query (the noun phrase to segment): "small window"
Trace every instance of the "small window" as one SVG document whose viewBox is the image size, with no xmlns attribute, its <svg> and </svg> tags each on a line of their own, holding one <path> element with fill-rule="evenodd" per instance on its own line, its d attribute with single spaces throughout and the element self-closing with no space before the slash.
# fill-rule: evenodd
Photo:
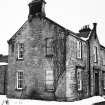
<svg viewBox="0 0 105 105">
<path fill-rule="evenodd" d="M 24 53 L 24 43 L 18 43 L 18 59 L 23 59 Z"/>
<path fill-rule="evenodd" d="M 53 44 L 53 39 L 51 38 L 46 38 L 46 55 L 47 57 L 50 56 L 52 57 L 53 55 L 53 46 L 52 42 Z"/>
<path fill-rule="evenodd" d="M 17 74 L 17 89 L 23 89 L 23 71 L 18 71 Z"/>
<path fill-rule="evenodd" d="M 81 91 L 82 89 L 82 70 L 81 69 L 77 69 L 77 83 L 78 91 Z"/>
<path fill-rule="evenodd" d="M 103 52 L 102 60 L 104 60 L 102 62 L 105 67 L 105 52 Z"/>
<path fill-rule="evenodd" d="M 82 42 L 81 41 L 77 41 L 77 58 L 81 59 L 82 57 Z"/>
<path fill-rule="evenodd" d="M 95 45 L 93 51 L 94 49 L 93 53 L 94 52 L 93 58 L 94 56 L 94 62 L 97 63 L 98 61 L 98 59 L 97 48 Z"/>
<path fill-rule="evenodd" d="M 46 70 L 46 89 L 49 90 L 53 90 L 54 89 L 53 82 L 53 71 L 51 70 Z"/>
<path fill-rule="evenodd" d="M 103 73 L 103 89 L 105 89 L 105 72 L 101 72 Z"/>
<path fill-rule="evenodd" d="M 14 43 L 11 44 L 11 50 L 13 54 L 14 52 Z"/>
</svg>

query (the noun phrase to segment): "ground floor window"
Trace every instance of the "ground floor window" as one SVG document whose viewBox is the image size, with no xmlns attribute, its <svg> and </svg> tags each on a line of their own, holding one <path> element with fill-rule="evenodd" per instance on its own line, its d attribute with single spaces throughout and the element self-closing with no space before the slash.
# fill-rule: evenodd
<svg viewBox="0 0 105 105">
<path fill-rule="evenodd" d="M 17 71 L 17 89 L 23 89 L 23 80 L 24 82 L 23 77 L 23 71 L 21 70 L 19 71 Z"/>
<path fill-rule="evenodd" d="M 78 68 L 77 71 L 77 85 L 78 91 L 81 91 L 82 89 L 82 69 Z"/>
<path fill-rule="evenodd" d="M 46 70 L 46 89 L 49 90 L 53 90 L 54 89 L 53 80 L 54 82 L 53 75 L 53 71 L 51 70 Z"/>
</svg>

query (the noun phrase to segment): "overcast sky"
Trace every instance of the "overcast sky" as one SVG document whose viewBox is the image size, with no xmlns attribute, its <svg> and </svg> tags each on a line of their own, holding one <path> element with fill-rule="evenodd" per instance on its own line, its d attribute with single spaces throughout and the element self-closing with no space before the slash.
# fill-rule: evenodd
<svg viewBox="0 0 105 105">
<path fill-rule="evenodd" d="M 105 0 L 46 0 L 47 4 L 46 5 L 45 11 L 46 9 L 46 16 L 58 23 L 74 32 L 76 32 L 85 25 L 90 25 L 91 29 L 92 27 L 92 23 L 97 22 L 98 24 L 97 29 L 97 33 L 101 44 L 105 46 Z M 27 19 L 29 10 L 28 7 L 28 3 L 32 0 L 0 0 L 0 53 L 4 54 L 8 54 L 8 48 L 7 39 L 8 41 L 23 24 Z"/>
</svg>

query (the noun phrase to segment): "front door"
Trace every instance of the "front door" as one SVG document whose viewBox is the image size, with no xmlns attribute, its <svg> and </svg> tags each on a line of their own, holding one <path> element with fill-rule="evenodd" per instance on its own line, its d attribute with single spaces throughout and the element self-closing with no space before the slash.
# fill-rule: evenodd
<svg viewBox="0 0 105 105">
<path fill-rule="evenodd" d="M 95 72 L 95 94 L 96 96 L 99 95 L 99 73 L 97 72 Z"/>
</svg>

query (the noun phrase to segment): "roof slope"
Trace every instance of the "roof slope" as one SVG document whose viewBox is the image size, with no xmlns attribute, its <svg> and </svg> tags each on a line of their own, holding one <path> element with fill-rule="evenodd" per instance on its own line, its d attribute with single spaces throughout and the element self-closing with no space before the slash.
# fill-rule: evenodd
<svg viewBox="0 0 105 105">
<path fill-rule="evenodd" d="M 52 20 L 47 17 L 43 16 L 42 18 L 47 20 L 52 23 L 60 27 L 66 31 L 68 33 L 65 35 L 71 35 L 83 41 L 85 41 L 89 40 L 92 35 L 93 31 L 94 31 L 94 26 L 93 28 L 88 34 L 87 36 L 89 37 L 84 38 L 86 37 L 80 37 L 77 35 L 82 33 L 76 33 L 66 28 Z M 27 20 L 20 28 L 8 41 L 8 43 L 10 43 L 15 40 L 15 39 L 19 34 L 20 36 L 20 33 L 23 29 L 24 31 L 24 26 L 30 21 Z M 95 24 L 97 23 L 92 23 Z M 81 35 L 80 34 L 80 36 L 81 36 Z M 102 46 L 102 45 L 101 44 L 101 46 Z"/>
<path fill-rule="evenodd" d="M 79 38 L 77 35 L 77 33 L 75 33 L 72 31 L 64 27 L 52 20 L 47 17 L 41 17 L 56 25 L 60 27 L 69 33 L 73 34 L 74 35 Z M 30 21 L 27 20 L 20 28 L 8 41 L 6 42 L 10 43 L 15 40 L 15 38 L 19 35 L 22 30 L 24 30 L 24 26 Z"/>
<path fill-rule="evenodd" d="M 24 31 L 24 26 L 27 24 L 28 20 L 20 27 L 20 28 L 8 41 L 6 42 L 10 43 L 14 40 L 16 40 L 14 39 L 18 36 L 16 35 L 20 35 L 20 33 L 23 29 Z"/>
</svg>

